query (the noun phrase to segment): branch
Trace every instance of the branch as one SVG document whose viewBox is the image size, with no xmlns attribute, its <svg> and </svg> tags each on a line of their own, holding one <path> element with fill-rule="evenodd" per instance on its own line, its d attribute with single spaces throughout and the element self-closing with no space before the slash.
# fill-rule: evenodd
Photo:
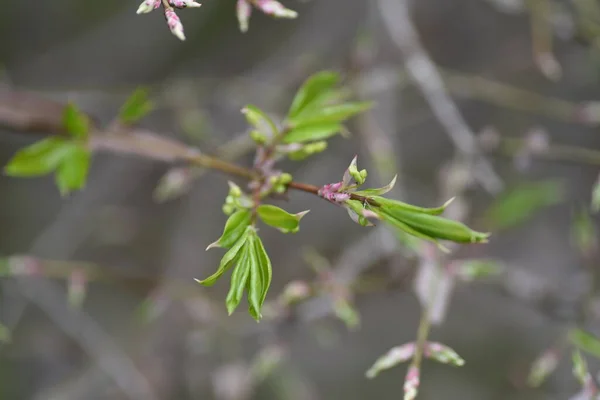
<svg viewBox="0 0 600 400">
<path fill-rule="evenodd" d="M 460 153 L 473 162 L 474 176 L 486 190 L 492 193 L 496 193 L 502 190 L 503 183 L 487 160 L 481 156 L 477 146 L 474 134 L 460 113 L 456 105 L 446 92 L 442 78 L 434 64 L 421 44 L 418 35 L 409 15 L 407 0 L 379 0 L 378 3 L 382 20 L 391 38 L 405 57 L 405 65 L 409 74 L 422 92 L 432 111 Z"/>
</svg>

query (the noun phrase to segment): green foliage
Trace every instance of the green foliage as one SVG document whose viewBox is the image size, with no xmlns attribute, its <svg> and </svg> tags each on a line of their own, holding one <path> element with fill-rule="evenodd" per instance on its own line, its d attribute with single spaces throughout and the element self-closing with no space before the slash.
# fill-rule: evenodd
<svg viewBox="0 0 600 400">
<path fill-rule="evenodd" d="M 563 192 L 561 184 L 553 180 L 522 185 L 514 188 L 499 198 L 488 210 L 485 218 L 489 228 L 500 229 L 504 229 L 516 226 L 531 218 L 535 212 L 547 207 L 559 204 L 563 199 Z"/>
<path fill-rule="evenodd" d="M 569 340 L 571 344 L 583 351 L 587 352 L 595 357 L 600 358 L 600 340 L 595 336 L 587 332 L 580 329 L 574 328 L 569 333 Z"/>
<path fill-rule="evenodd" d="M 63 115 L 63 124 L 66 132 L 71 136 L 78 139 L 87 139 L 89 134 L 90 126 L 90 122 L 88 116 L 78 110 L 76 106 L 72 104 L 68 104 L 65 108 Z"/>
<path fill-rule="evenodd" d="M 587 364 L 580 351 L 574 350 L 572 355 L 573 369 L 573 375 L 577 378 L 581 385 L 586 385 L 587 381 L 588 374 L 588 369 Z"/>
<path fill-rule="evenodd" d="M 63 138 L 54 137 L 41 140 L 17 152 L 4 169 L 5 174 L 14 177 L 33 177 L 40 176 L 55 172 L 55 180 L 63 197 L 73 191 L 82 189 L 86 181 L 90 164 L 90 153 L 85 144 Z"/>
<path fill-rule="evenodd" d="M 261 312 L 272 277 L 272 265 L 260 238 L 253 226 L 246 225 L 245 229 L 222 259 L 216 273 L 203 280 L 196 280 L 200 285 L 211 286 L 230 268 L 234 267 L 231 279 L 230 289 L 226 299 L 226 304 L 229 315 L 233 313 L 241 301 L 244 292 L 246 289 L 249 306 L 249 313 L 258 322 L 262 317 Z"/>
<path fill-rule="evenodd" d="M 219 239 L 208 246 L 207 250 L 214 247 L 229 248 L 239 241 L 244 234 L 251 221 L 252 216 L 251 211 L 244 209 L 240 209 L 232 214 L 227 221 L 223 233 Z"/>
<path fill-rule="evenodd" d="M 329 94 L 339 82 L 340 78 L 337 73 L 329 71 L 324 71 L 315 74 L 307 79 L 297 92 L 292 102 L 292 104 L 288 112 L 288 119 L 292 120 L 298 117 L 303 111 L 310 110 L 321 105 L 326 101 Z"/>
<path fill-rule="evenodd" d="M 249 124 L 253 126 L 257 130 L 253 132 L 258 132 L 266 137 L 273 138 L 278 132 L 278 130 L 275 123 L 273 121 L 265 112 L 261 110 L 257 107 L 253 105 L 247 105 L 242 111 L 246 118 Z"/>
<path fill-rule="evenodd" d="M 131 125 L 135 123 L 151 112 L 154 108 L 154 104 L 150 100 L 148 90 L 144 88 L 138 88 L 133 92 L 120 109 L 119 116 L 120 122 L 125 125 Z"/>
<path fill-rule="evenodd" d="M 291 214 L 281 208 L 271 205 L 260 205 L 257 209 L 257 214 L 264 223 L 277 229 L 284 233 L 296 233 L 299 229 L 299 223 L 303 216 L 309 212 L 308 210 L 295 214 Z"/>
</svg>

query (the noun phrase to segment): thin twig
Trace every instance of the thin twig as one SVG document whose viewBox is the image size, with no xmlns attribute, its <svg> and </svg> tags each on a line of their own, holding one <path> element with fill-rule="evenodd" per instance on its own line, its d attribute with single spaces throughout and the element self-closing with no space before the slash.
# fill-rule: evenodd
<svg viewBox="0 0 600 400">
<path fill-rule="evenodd" d="M 405 57 L 405 65 L 409 74 L 418 86 L 431 108 L 434 114 L 445 129 L 448 135 L 461 154 L 471 160 L 474 176 L 482 186 L 491 193 L 498 193 L 504 186 L 502 181 L 493 169 L 489 161 L 482 157 L 477 147 L 474 134 L 460 113 L 456 105 L 448 95 L 444 87 L 444 83 L 434 64 L 421 44 L 419 38 L 409 15 L 407 0 L 378 0 L 381 17 L 392 39 Z"/>
</svg>

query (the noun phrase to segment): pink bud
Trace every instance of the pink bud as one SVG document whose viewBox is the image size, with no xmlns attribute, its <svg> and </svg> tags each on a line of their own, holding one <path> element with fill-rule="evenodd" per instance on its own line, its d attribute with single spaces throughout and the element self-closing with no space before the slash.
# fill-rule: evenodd
<svg viewBox="0 0 600 400">
<path fill-rule="evenodd" d="M 196 8 L 201 6 L 201 4 L 196 2 L 197 1 L 189 0 L 170 0 L 169 3 L 173 6 L 177 8 L 188 8 L 186 7 L 193 8 L 197 7 Z"/>
<path fill-rule="evenodd" d="M 404 384 L 404 390 L 405 394 L 404 396 L 404 400 L 414 400 L 418 393 L 418 389 L 420 382 L 420 373 L 419 369 L 415 366 L 411 365 L 408 370 L 407 373 Z"/>
<path fill-rule="evenodd" d="M 167 9 L 165 11 L 165 17 L 170 30 L 176 37 L 183 41 L 185 38 L 183 26 L 179 18 L 173 10 Z"/>
<path fill-rule="evenodd" d="M 285 8 L 282 4 L 274 0 L 256 0 L 255 3 L 256 7 L 258 8 L 266 14 L 282 18 L 296 18 L 297 14 L 295 11 Z"/>
<path fill-rule="evenodd" d="M 252 9 L 250 3 L 246 0 L 238 0 L 236 9 L 237 11 L 237 16 L 241 32 L 246 32 L 248 29 L 248 22 L 251 15 Z"/>
<path fill-rule="evenodd" d="M 145 0 L 145 1 L 141 3 L 137 11 L 137 14 L 141 14 L 148 13 L 155 9 L 159 8 L 161 4 L 161 0 Z"/>
</svg>

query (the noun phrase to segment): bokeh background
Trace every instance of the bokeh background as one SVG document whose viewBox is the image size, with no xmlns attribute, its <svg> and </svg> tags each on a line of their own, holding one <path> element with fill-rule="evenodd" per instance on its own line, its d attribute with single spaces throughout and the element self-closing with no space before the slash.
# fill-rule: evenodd
<svg viewBox="0 0 600 400">
<path fill-rule="evenodd" d="M 188 39 L 182 43 L 170 34 L 159 11 L 138 17 L 136 1 L 0 1 L 0 91 L 25 91 L 62 102 L 70 101 L 108 125 L 127 96 L 140 84 L 149 87 L 158 108 L 139 125 L 209 152 L 219 151 L 242 165 L 253 161 L 241 108 L 250 102 L 281 118 L 296 89 L 313 72 L 329 68 L 341 72 L 357 98 L 376 100 L 376 107 L 348 124 L 352 137 L 331 139 L 328 151 L 301 163 L 283 163 L 296 179 L 319 185 L 338 180 L 355 153 L 368 172 L 371 185 L 384 184 L 399 172 L 395 198 L 431 207 L 457 195 L 448 215 L 494 233 L 489 244 L 461 247 L 434 266 L 416 257 L 385 228 L 363 228 L 349 221 L 346 212 L 304 193 L 293 193 L 285 207 L 292 212 L 311 209 L 296 235 L 283 235 L 265 228 L 260 231 L 274 266 L 274 280 L 269 296 L 272 303 L 290 282 L 300 285 L 324 279 L 314 269 L 327 264 L 336 280 L 349 287 L 360 324 L 352 328 L 336 315 L 326 294 L 301 302 L 258 324 L 241 309 L 227 318 L 224 302 L 228 278 L 210 289 L 195 285 L 192 278 L 206 277 L 218 265 L 220 250 L 204 251 L 219 235 L 226 217 L 219 211 L 228 189 L 224 176 L 211 172 L 198 176 L 184 195 L 167 202 L 156 202 L 152 193 L 171 164 L 111 154 L 96 155 L 86 190 L 62 199 L 51 178 L 23 179 L 0 178 L 0 254 L 5 277 L 0 283 L 0 320 L 11 337 L 0 346 L 0 398 L 9 400 L 182 399 L 401 399 L 406 366 L 399 366 L 369 381 L 364 374 L 376 358 L 392 347 L 414 340 L 423 308 L 423 286 L 432 271 L 443 271 L 432 339 L 453 347 L 467 362 L 461 369 L 428 361 L 423 366 L 420 399 L 528 400 L 573 398 L 580 389 L 572 374 L 568 345 L 557 368 L 539 388 L 528 387 L 527 379 L 532 363 L 543 352 L 564 342 L 564 333 L 574 326 L 598 332 L 596 220 L 589 208 L 600 162 L 599 51 L 600 5 L 596 0 L 368 0 L 286 0 L 284 4 L 300 13 L 295 21 L 277 20 L 254 11 L 247 34 L 238 31 L 234 0 L 207 0 L 200 9 L 179 11 Z M 447 273 L 451 260 L 487 259 L 500 273 L 468 283 Z M 88 270 L 87 295 L 81 311 L 68 306 L 66 293 L 72 270 Z M 6 127 L 0 130 L 0 164 L 6 164 L 15 151 L 37 139 Z M 9 269 L 25 254 L 42 276 L 14 279 Z M 473 143 L 479 148 L 476 158 L 468 153 Z"/>
</svg>

